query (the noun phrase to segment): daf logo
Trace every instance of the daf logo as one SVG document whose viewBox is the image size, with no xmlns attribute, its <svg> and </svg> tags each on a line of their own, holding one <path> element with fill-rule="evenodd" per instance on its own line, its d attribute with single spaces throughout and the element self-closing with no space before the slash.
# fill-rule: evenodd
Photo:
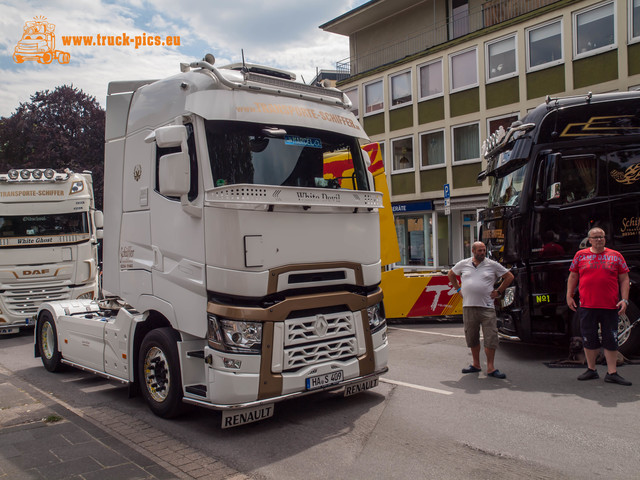
<svg viewBox="0 0 640 480">
<path fill-rule="evenodd" d="M 35 269 L 37 270 L 25 270 L 22 272 L 24 276 L 37 275 L 43 275 L 49 273 L 49 269 L 45 269 L 39 270 Z"/>
<path fill-rule="evenodd" d="M 322 337 L 323 337 L 327 334 L 328 328 L 328 323 L 325 319 L 324 317 L 318 317 L 318 318 L 315 323 L 313 328 L 317 336 Z"/>
</svg>

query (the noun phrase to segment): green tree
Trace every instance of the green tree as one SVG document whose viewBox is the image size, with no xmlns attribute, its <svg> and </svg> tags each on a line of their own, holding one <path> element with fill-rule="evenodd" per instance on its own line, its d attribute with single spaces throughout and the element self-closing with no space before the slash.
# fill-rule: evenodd
<svg viewBox="0 0 640 480">
<path fill-rule="evenodd" d="M 92 171 L 97 208 L 102 209 L 103 197 L 103 173 L 105 118 L 105 112 L 93 96 L 88 95 L 72 85 L 57 86 L 53 91 L 46 90 L 33 94 L 29 102 L 21 103 L 10 117 L 0 117 L 0 171 L 5 173 L 12 168 L 53 168 L 59 170 L 69 169 L 78 172 L 86 170 Z"/>
</svg>

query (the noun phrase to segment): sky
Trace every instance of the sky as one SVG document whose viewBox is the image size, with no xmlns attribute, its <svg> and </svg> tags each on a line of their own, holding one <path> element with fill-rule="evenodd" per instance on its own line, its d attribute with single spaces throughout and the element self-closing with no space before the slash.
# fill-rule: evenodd
<svg viewBox="0 0 640 480">
<path fill-rule="evenodd" d="M 206 53 L 213 53 L 217 67 L 242 61 L 242 50 L 246 62 L 272 66 L 295 73 L 298 81 L 308 83 L 315 77 L 317 69 L 334 70 L 336 62 L 349 57 L 348 38 L 321 30 L 319 26 L 363 4 L 368 0 L 324 0 L 319 2 L 303 0 L 40 0 L 0 0 L 0 117 L 12 115 L 21 102 L 29 102 L 32 94 L 62 85 L 72 85 L 93 96 L 104 108 L 108 81 L 163 78 L 178 73 L 180 63 L 201 60 Z M 48 65 L 34 60 L 15 61 L 14 52 L 23 35 L 24 23 L 35 18 L 55 26 L 55 50 L 68 53 L 69 62 L 62 65 L 56 58 Z M 88 40 L 105 45 L 74 45 L 74 36 L 82 43 Z M 178 39 L 179 45 L 167 45 L 170 36 L 173 43 Z M 71 44 L 63 45 L 66 37 Z M 129 46 L 116 44 L 129 42 Z"/>
</svg>

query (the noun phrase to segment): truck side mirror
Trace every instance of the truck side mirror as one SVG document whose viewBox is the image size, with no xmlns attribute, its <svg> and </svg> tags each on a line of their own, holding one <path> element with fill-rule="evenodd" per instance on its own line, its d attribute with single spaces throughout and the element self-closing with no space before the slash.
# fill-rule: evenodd
<svg viewBox="0 0 640 480">
<path fill-rule="evenodd" d="M 189 157 L 186 152 L 180 152 L 164 155 L 159 159 L 158 175 L 159 179 L 159 190 L 162 195 L 169 196 L 180 197 L 188 194 L 190 187 L 190 174 Z"/>
<path fill-rule="evenodd" d="M 99 210 L 95 210 L 94 215 L 94 220 L 96 229 L 103 229 L 104 227 L 104 217 L 103 212 Z"/>
<path fill-rule="evenodd" d="M 547 194 L 547 200 L 550 201 L 559 200 L 561 195 L 561 183 L 559 182 L 555 182 L 549 186 Z"/>
<path fill-rule="evenodd" d="M 145 142 L 150 143 L 155 141 L 157 148 L 180 148 L 180 152 L 167 154 L 160 157 L 158 168 L 158 188 L 161 194 L 167 196 L 181 197 L 187 195 L 190 189 L 190 161 L 188 153 L 187 136 L 187 128 L 183 125 L 170 125 L 158 128 L 147 137 L 145 138 Z"/>
<path fill-rule="evenodd" d="M 104 217 L 103 212 L 99 210 L 95 210 L 94 213 L 94 222 L 96 230 L 96 239 L 100 240 L 104 238 L 104 230 L 103 232 L 104 224 Z"/>
</svg>

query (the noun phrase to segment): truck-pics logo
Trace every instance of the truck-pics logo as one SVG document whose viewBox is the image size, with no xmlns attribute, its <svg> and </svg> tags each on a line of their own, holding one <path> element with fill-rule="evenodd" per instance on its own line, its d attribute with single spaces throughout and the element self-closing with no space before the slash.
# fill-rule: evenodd
<svg viewBox="0 0 640 480">
<path fill-rule="evenodd" d="M 68 64 L 70 60 L 70 54 L 56 49 L 55 32 L 55 25 L 48 22 L 46 18 L 42 16 L 36 16 L 33 20 L 25 22 L 22 37 L 18 42 L 14 50 L 13 60 L 17 63 L 22 63 L 26 60 L 32 61 L 34 60 L 42 64 L 49 64 L 55 59 L 61 64 Z"/>
</svg>

